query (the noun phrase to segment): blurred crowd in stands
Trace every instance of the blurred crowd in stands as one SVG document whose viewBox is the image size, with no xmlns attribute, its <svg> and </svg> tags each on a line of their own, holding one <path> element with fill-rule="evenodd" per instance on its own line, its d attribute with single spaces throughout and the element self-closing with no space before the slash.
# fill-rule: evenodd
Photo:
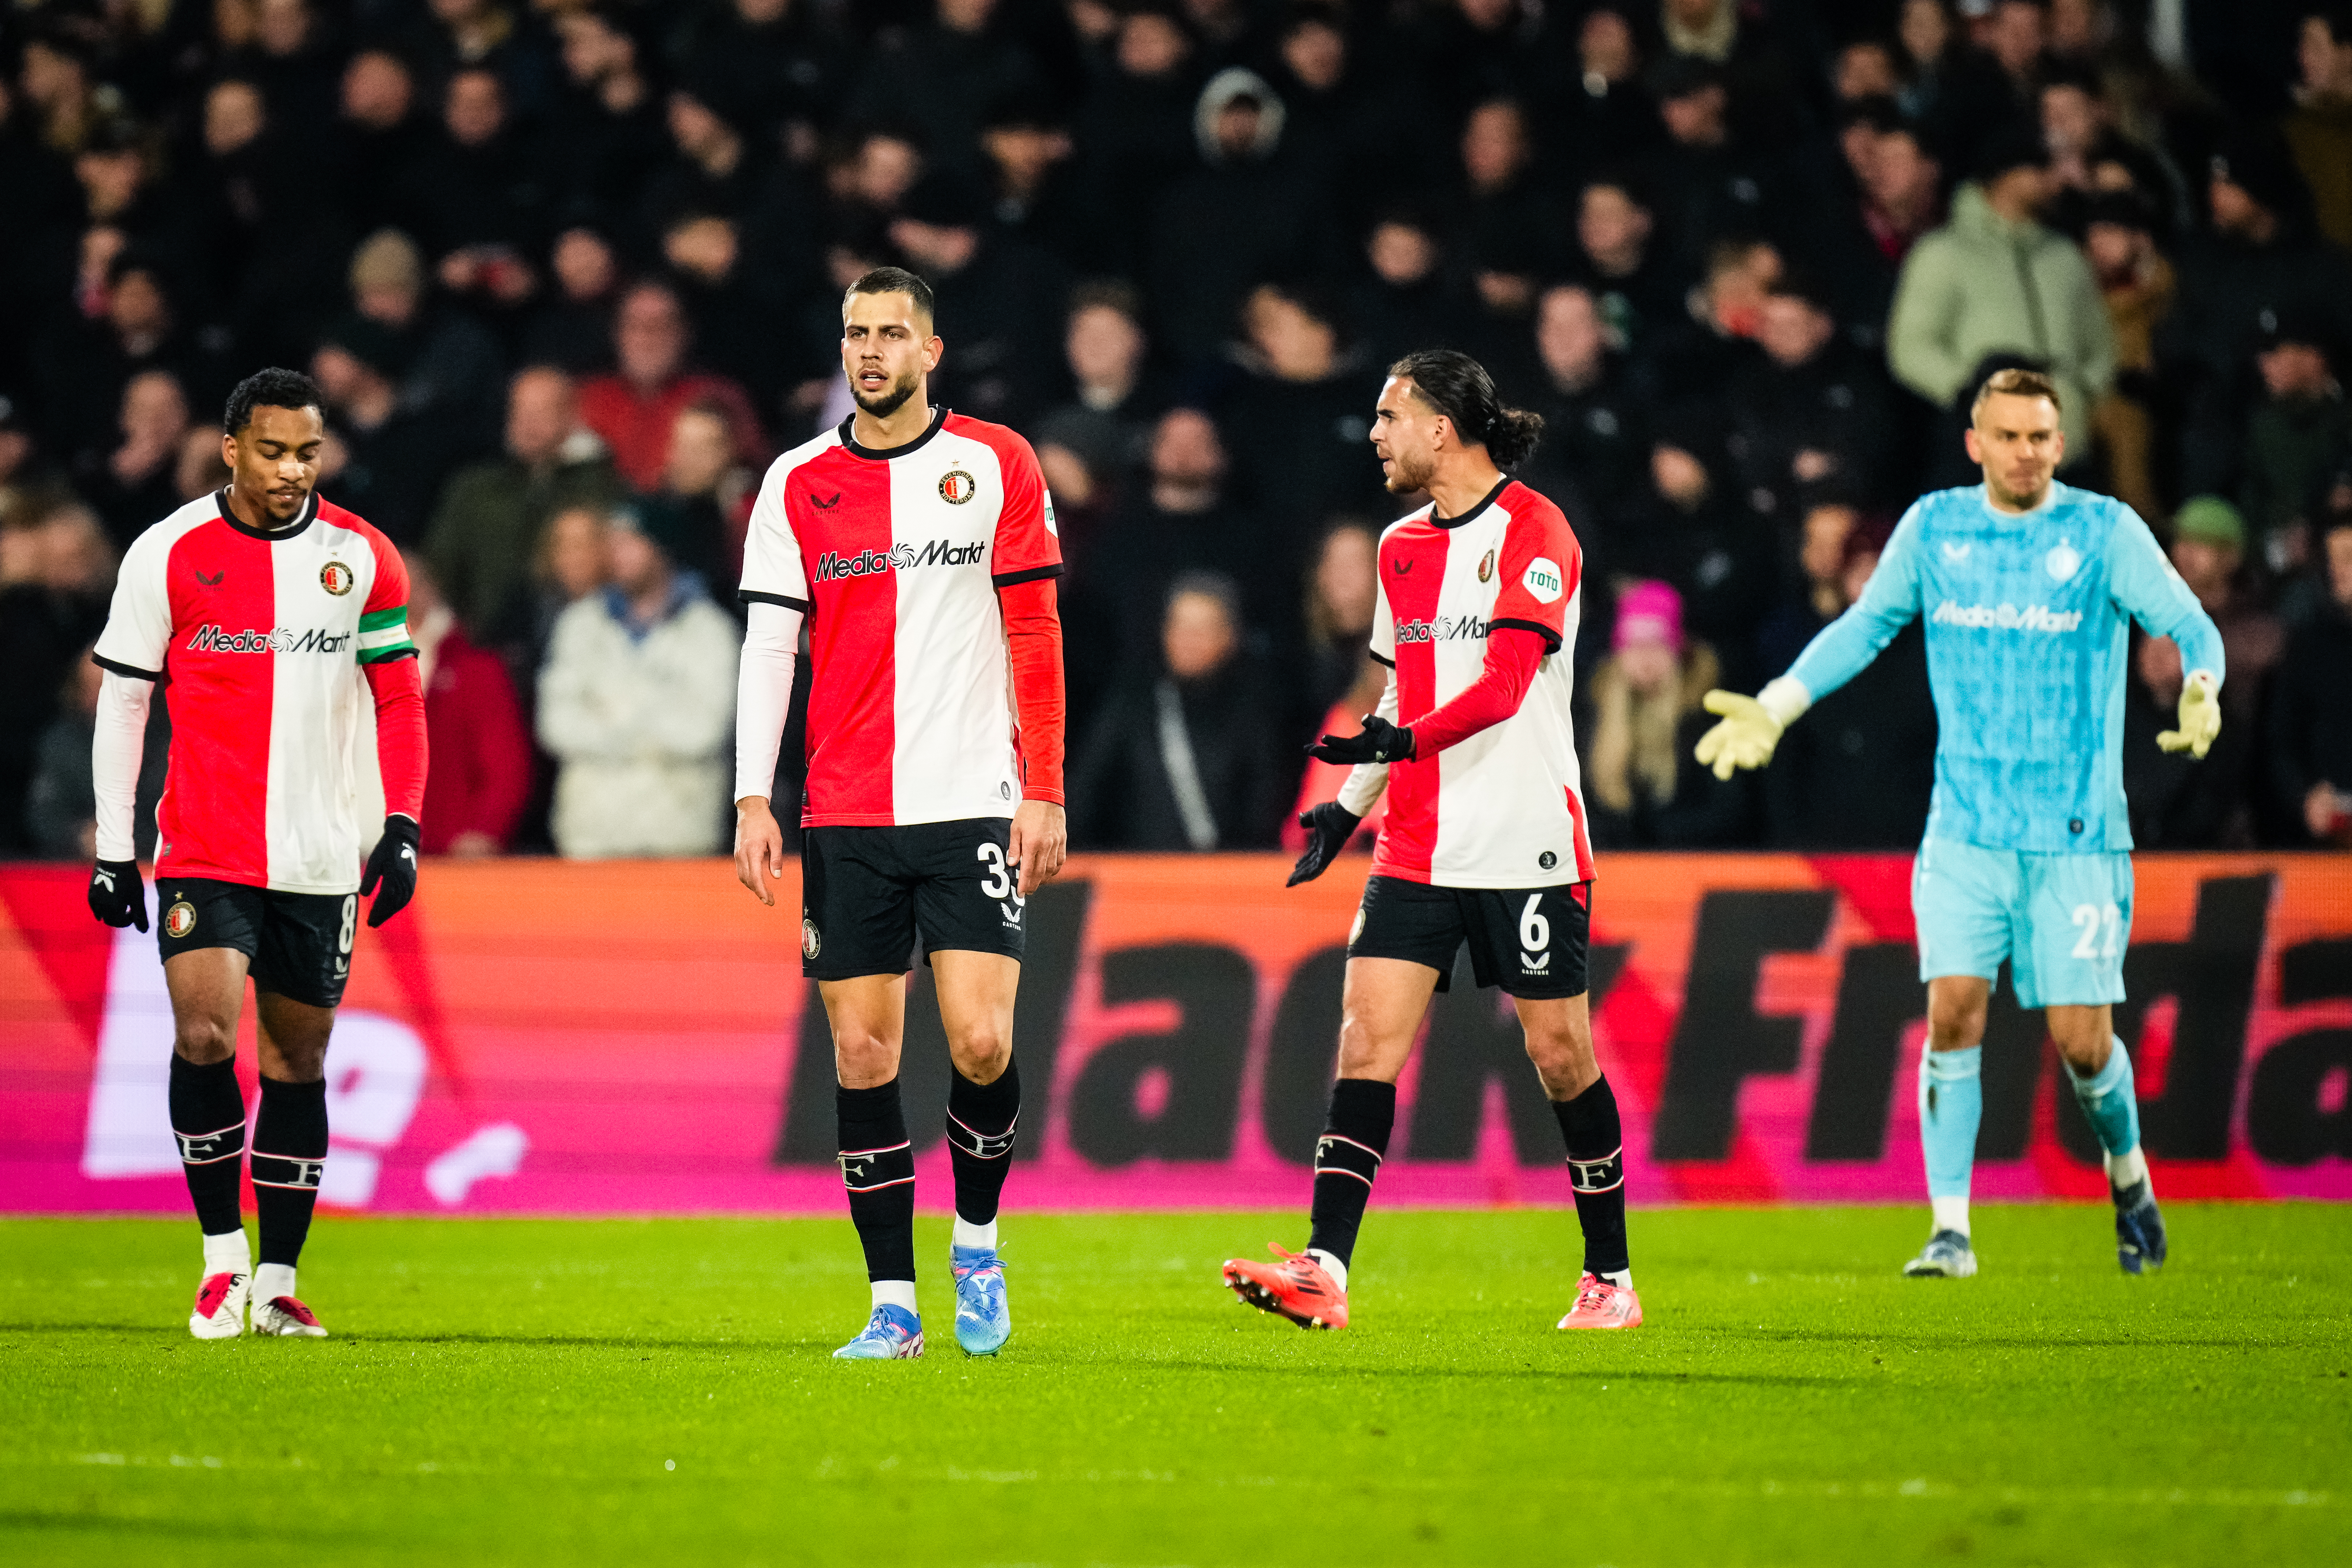
<svg viewBox="0 0 2352 1568">
<path fill-rule="evenodd" d="M 2036 363 L 2064 389 L 2068 480 L 2126 499 L 2154 527 L 2228 640 L 2227 727 L 2201 764 L 2157 750 L 2183 676 L 2171 643 L 2135 637 L 2125 779 L 2143 847 L 2352 846 L 2352 67 L 2347 0 L 16 0 L 0 20 L 0 853 L 88 856 L 93 641 L 120 552 L 142 528 L 225 482 L 215 411 L 236 378 L 271 363 L 311 371 L 331 399 L 323 493 L 384 529 L 411 562 L 434 757 L 425 847 L 439 853 L 699 854 L 725 842 L 740 536 L 763 464 L 848 414 L 835 349 L 842 287 L 875 264 L 909 265 L 936 285 L 946 353 L 934 399 L 1023 431 L 1039 448 L 1062 522 L 1075 844 L 1171 850 L 1269 847 L 1336 779 L 1302 763 L 1303 742 L 1372 707 L 1380 674 L 1364 658 L 1378 529 L 1396 514 L 1365 441 L 1383 365 L 1411 348 L 1465 348 L 1548 426 L 1524 479 L 1564 505 L 1584 545 L 1581 745 L 1596 838 L 1605 847 L 1908 847 L 1923 824 L 1936 734 L 1916 628 L 1792 731 L 1766 773 L 1719 784 L 1689 758 L 1711 684 L 1754 689 L 1856 596 L 1901 509 L 1924 489 L 1969 481 L 1958 411 L 1989 369 Z M 778 815 L 794 816 L 791 736 Z"/>
</svg>

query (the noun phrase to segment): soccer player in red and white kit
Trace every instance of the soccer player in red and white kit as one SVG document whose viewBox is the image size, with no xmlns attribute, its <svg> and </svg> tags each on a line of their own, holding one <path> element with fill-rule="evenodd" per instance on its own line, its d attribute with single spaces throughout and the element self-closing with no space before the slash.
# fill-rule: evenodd
<svg viewBox="0 0 2352 1568">
<path fill-rule="evenodd" d="M 1289 882 L 1319 876 L 1385 788 L 1388 813 L 1348 950 L 1337 1079 L 1315 1163 L 1311 1239 L 1303 1254 L 1275 1247 L 1276 1264 L 1228 1259 L 1223 1279 L 1246 1302 L 1309 1328 L 1348 1325 L 1347 1276 L 1359 1228 L 1393 1123 L 1397 1086 L 1434 990 L 1446 987 L 1465 940 L 1477 985 L 1498 985 L 1514 998 L 1529 1054 L 1565 1138 L 1586 1258 L 1576 1300 L 1559 1328 L 1627 1328 L 1642 1322 L 1627 1256 L 1620 1112 L 1594 1058 L 1586 991 L 1591 891 L 1594 872 L 1573 742 L 1571 659 L 1580 602 L 1580 548 L 1559 508 L 1506 474 L 1533 452 L 1541 418 L 1500 405 L 1489 374 L 1466 354 L 1432 350 L 1391 364 L 1370 434 L 1391 493 L 1427 492 L 1433 502 L 1390 525 L 1380 541 L 1372 655 L 1391 670 L 1382 700 L 1355 737 L 1325 736 L 1310 752 L 1324 760 L 1356 764 L 1339 797 L 1301 816 L 1312 837 Z"/>
<path fill-rule="evenodd" d="M 887 267 L 863 275 L 844 297 L 842 358 L 856 407 L 840 426 L 780 458 L 766 475 L 751 519 L 741 590 L 749 613 L 739 692 L 737 872 L 770 905 L 784 852 L 769 799 L 804 623 L 811 663 L 803 858 L 803 971 L 817 981 L 835 1043 L 840 1164 L 873 1289 L 869 1322 L 836 1356 L 898 1360 L 922 1353 L 912 1248 L 914 1163 L 897 1079 L 910 961 L 919 937 L 933 974 L 953 1065 L 946 1120 L 957 1207 L 951 1254 L 958 1342 L 969 1354 L 993 1354 L 1011 1332 L 995 1223 L 1020 1103 L 1011 1037 L 1028 896 L 1058 871 L 1065 857 L 1063 670 L 1055 580 L 1063 570 L 1052 505 L 1030 445 L 1013 431 L 931 406 L 926 378 L 941 360 L 931 289 L 912 272 Z"/>
<path fill-rule="evenodd" d="M 167 689 L 172 731 L 155 868 L 162 956 L 175 1023 L 168 1109 L 203 1237 L 204 1269 L 189 1329 L 199 1339 L 223 1339 L 254 1333 L 323 1337 L 327 1331 L 296 1293 L 296 1269 L 328 1155 L 325 1051 L 350 968 L 360 895 L 376 889 L 368 923 L 379 926 L 413 897 L 426 759 L 423 694 L 405 618 L 407 576 L 397 551 L 381 532 L 314 492 L 324 437 L 320 390 L 306 375 L 273 368 L 242 381 L 227 401 L 222 447 L 232 482 L 151 526 L 128 549 L 95 658 L 103 673 L 93 751 L 98 844 L 89 904 L 107 925 L 148 930 L 147 905 L 133 847 L 134 797 L 149 703 L 157 686 Z M 247 977 L 255 984 L 261 1092 L 249 1155 L 258 1212 L 259 1268 L 253 1267 L 240 1215 L 240 1157 L 247 1150 L 246 1109 L 233 1058 Z M 362 700 L 372 699 L 387 816 L 363 875 L 357 795 Z"/>
</svg>

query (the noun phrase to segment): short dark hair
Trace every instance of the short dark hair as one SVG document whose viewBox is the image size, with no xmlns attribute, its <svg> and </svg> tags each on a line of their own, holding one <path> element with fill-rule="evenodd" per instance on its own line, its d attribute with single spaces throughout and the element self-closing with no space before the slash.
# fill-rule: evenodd
<svg viewBox="0 0 2352 1568">
<path fill-rule="evenodd" d="M 908 295 L 917 312 L 927 321 L 935 321 L 935 295 L 929 285 L 916 273 L 896 266 L 884 266 L 870 269 L 853 281 L 844 294 L 843 308 L 845 316 L 851 298 L 860 295 L 876 295 L 901 292 Z"/>
<path fill-rule="evenodd" d="M 1066 313 L 1067 318 L 1073 319 L 1081 312 L 1093 309 L 1107 309 L 1123 316 L 1139 328 L 1143 323 L 1144 312 L 1139 292 L 1132 284 L 1119 279 L 1097 279 L 1082 281 L 1071 289 Z"/>
<path fill-rule="evenodd" d="M 224 431 L 234 437 L 246 430 L 257 407 L 270 406 L 292 409 L 310 408 L 323 411 L 324 398 L 320 386 L 306 374 L 273 366 L 253 374 L 236 384 L 227 399 L 223 424 Z"/>
<path fill-rule="evenodd" d="M 1473 357 L 1455 350 L 1428 350 L 1407 354 L 1389 366 L 1388 376 L 1411 380 L 1416 396 L 1450 420 L 1464 440 L 1483 445 L 1497 467 L 1508 469 L 1526 460 L 1536 449 L 1544 423 L 1540 414 L 1503 406 L 1489 373 Z"/>
</svg>

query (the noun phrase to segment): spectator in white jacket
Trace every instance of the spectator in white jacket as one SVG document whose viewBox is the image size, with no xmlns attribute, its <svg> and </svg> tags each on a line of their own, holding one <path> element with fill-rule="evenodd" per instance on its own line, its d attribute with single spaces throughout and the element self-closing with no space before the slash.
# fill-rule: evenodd
<svg viewBox="0 0 2352 1568">
<path fill-rule="evenodd" d="M 729 748 L 740 638 L 737 623 L 711 601 L 700 576 L 675 566 L 669 513 L 656 503 L 633 502 L 610 517 L 610 584 L 572 603 L 556 620 L 540 681 L 538 737 L 560 763 L 551 817 L 553 841 L 563 857 L 581 859 L 705 855 L 719 850 L 728 810 Z"/>
</svg>

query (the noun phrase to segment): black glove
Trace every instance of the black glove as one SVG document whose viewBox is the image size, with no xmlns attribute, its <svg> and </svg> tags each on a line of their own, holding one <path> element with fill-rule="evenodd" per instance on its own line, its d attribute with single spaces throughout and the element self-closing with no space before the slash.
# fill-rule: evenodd
<svg viewBox="0 0 2352 1568">
<path fill-rule="evenodd" d="M 360 889 L 362 896 L 374 890 L 380 879 L 383 886 L 371 906 L 367 922 L 371 929 L 381 926 L 412 900 L 416 888 L 419 868 L 417 854 L 421 830 L 416 820 L 396 814 L 386 816 L 383 832 L 365 868 Z"/>
<path fill-rule="evenodd" d="M 1413 731 L 1395 725 L 1375 714 L 1366 714 L 1361 721 L 1363 728 L 1357 736 L 1346 737 L 1327 734 L 1307 749 L 1310 755 L 1325 762 L 1345 764 L 1388 763 L 1414 756 Z"/>
<path fill-rule="evenodd" d="M 137 862 L 131 860 L 113 861 L 96 861 L 88 892 L 88 903 L 95 918 L 113 928 L 133 927 L 144 933 L 149 928 L 143 885 Z"/>
<path fill-rule="evenodd" d="M 1310 836 L 1307 847 L 1296 864 L 1285 886 L 1293 887 L 1318 877 L 1352 837 L 1362 819 L 1335 801 L 1320 804 L 1299 815 L 1299 825 L 1308 830 Z"/>
</svg>

